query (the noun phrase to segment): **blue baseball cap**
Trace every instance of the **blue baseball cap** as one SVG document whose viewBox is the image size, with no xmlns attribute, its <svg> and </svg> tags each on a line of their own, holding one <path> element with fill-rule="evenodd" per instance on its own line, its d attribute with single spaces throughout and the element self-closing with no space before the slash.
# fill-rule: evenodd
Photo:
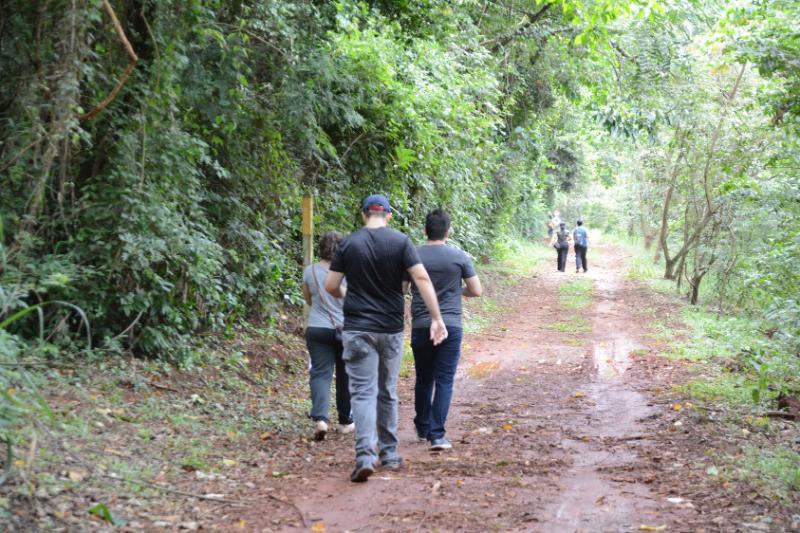
<svg viewBox="0 0 800 533">
<path fill-rule="evenodd" d="M 374 212 L 382 212 L 391 213 L 392 211 L 388 199 L 383 195 L 376 194 L 368 196 L 363 202 L 362 209 L 363 213 Z"/>
</svg>

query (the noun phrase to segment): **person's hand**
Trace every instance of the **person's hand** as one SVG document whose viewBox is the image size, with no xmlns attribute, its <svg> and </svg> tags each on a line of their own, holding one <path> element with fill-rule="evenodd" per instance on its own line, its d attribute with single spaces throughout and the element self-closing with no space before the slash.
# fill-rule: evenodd
<svg viewBox="0 0 800 533">
<path fill-rule="evenodd" d="M 434 345 L 438 345 L 442 343 L 448 336 L 447 329 L 442 319 L 432 321 L 430 329 L 430 339 Z"/>
</svg>

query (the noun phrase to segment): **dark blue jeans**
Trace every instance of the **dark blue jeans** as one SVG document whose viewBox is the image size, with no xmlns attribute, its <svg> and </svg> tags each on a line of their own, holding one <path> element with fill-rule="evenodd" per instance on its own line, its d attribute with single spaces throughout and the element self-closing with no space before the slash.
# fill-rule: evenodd
<svg viewBox="0 0 800 533">
<path fill-rule="evenodd" d="M 588 247 L 575 244 L 574 248 L 576 256 L 576 270 L 580 270 L 582 268 L 584 272 L 588 270 L 588 265 L 586 257 Z"/>
<path fill-rule="evenodd" d="M 414 421 L 418 435 L 427 437 L 428 441 L 444 437 L 445 433 L 445 424 L 452 396 L 454 377 L 460 356 L 462 337 L 462 328 L 448 327 L 448 338 L 440 345 L 434 346 L 430 339 L 430 328 L 413 328 L 411 343 L 416 367 L 415 401 L 416 415 Z"/>
</svg>

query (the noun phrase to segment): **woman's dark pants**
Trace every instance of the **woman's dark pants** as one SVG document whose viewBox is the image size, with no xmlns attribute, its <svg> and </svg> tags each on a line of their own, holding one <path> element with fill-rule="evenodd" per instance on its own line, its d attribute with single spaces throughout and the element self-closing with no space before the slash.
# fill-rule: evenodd
<svg viewBox="0 0 800 533">
<path fill-rule="evenodd" d="M 588 247 L 582 246 L 576 244 L 574 247 L 576 256 L 576 270 L 584 269 L 582 271 L 586 272 L 588 268 L 588 265 L 586 257 Z"/>
<path fill-rule="evenodd" d="M 445 424 L 449 409 L 453 391 L 454 377 L 460 356 L 462 337 L 462 328 L 448 327 L 448 337 L 444 342 L 436 346 L 430 341 L 430 328 L 416 328 L 412 330 L 411 346 L 413 351 L 416 371 L 415 398 L 416 416 L 414 420 L 418 435 L 434 441 L 445 436 Z"/>
<path fill-rule="evenodd" d="M 339 424 L 348 424 L 352 423 L 348 377 L 342 357 L 343 347 L 341 342 L 337 342 L 335 336 L 335 330 L 331 328 L 310 327 L 306 328 L 306 343 L 311 359 L 310 384 L 312 403 L 311 418 L 316 421 L 320 420 L 329 421 L 329 407 L 331 392 L 331 382 L 335 367 L 336 379 L 336 401 Z"/>
<path fill-rule="evenodd" d="M 569 249 L 567 245 L 562 248 L 557 248 L 557 267 L 559 271 L 564 272 L 566 267 L 568 253 Z"/>
</svg>

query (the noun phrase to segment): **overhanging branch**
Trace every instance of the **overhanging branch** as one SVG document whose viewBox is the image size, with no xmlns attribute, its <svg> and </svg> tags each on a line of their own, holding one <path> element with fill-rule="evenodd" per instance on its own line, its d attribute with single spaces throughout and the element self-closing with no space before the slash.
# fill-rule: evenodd
<svg viewBox="0 0 800 533">
<path fill-rule="evenodd" d="M 548 2 L 535 13 L 526 13 L 527 21 L 523 23 L 510 33 L 503 36 L 486 40 L 480 43 L 483 46 L 489 47 L 493 51 L 507 44 L 515 37 L 522 33 L 542 19 L 552 4 Z"/>
<path fill-rule="evenodd" d="M 111 104 L 126 82 L 138 62 L 138 57 L 129 41 L 113 8 L 108 0 L 103 0 L 103 6 L 110 17 L 114 26 L 115 30 L 123 45 L 130 60 L 128 65 L 113 90 L 92 110 L 79 116 L 80 121 L 84 121 L 93 119 Z"/>
</svg>

